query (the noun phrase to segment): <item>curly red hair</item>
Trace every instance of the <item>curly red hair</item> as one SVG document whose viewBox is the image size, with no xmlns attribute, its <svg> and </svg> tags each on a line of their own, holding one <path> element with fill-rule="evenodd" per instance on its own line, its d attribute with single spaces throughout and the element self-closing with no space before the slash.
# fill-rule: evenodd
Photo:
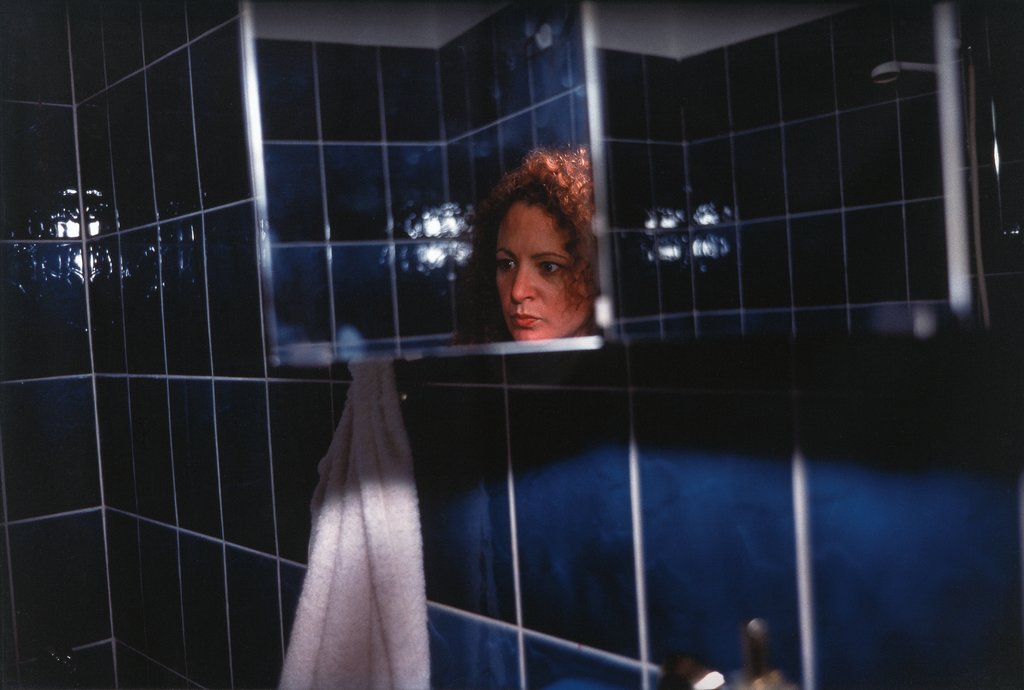
<svg viewBox="0 0 1024 690">
<path fill-rule="evenodd" d="M 566 287 L 579 302 L 592 302 L 597 292 L 595 273 L 596 240 L 593 229 L 594 200 L 590 161 L 586 148 L 570 149 L 536 149 L 527 154 L 519 166 L 505 174 L 489 195 L 470 216 L 469 223 L 472 229 L 472 256 L 460 284 L 458 320 L 455 342 L 465 344 L 503 341 L 512 339 L 503 317 L 495 279 L 495 256 L 499 227 L 510 207 L 520 201 L 540 207 L 550 215 L 565 238 L 565 248 L 571 259 L 569 282 Z M 591 315 L 590 332 L 597 332 Z"/>
</svg>

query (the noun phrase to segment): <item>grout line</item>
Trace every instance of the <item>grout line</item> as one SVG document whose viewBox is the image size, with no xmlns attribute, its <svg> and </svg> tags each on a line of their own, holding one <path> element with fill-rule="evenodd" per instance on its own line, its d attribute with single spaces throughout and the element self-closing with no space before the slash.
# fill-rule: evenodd
<svg viewBox="0 0 1024 690">
<path fill-rule="evenodd" d="M 626 361 L 627 373 L 627 393 L 629 436 L 628 463 L 632 534 L 633 538 L 633 560 L 636 591 L 637 621 L 639 658 L 642 669 L 650 666 L 648 637 L 649 627 L 647 616 L 646 567 L 643 533 L 643 509 L 639 450 L 636 431 L 635 402 L 634 389 L 630 372 L 630 359 L 627 355 Z M 649 690 L 649 674 L 643 673 L 641 679 L 642 690 Z"/>
<path fill-rule="evenodd" d="M 174 427 L 170 386 L 170 381 L 167 377 L 169 366 L 167 339 L 167 330 L 164 293 L 166 284 L 163 273 L 164 255 L 164 244 L 161 238 L 160 227 L 161 221 L 154 162 L 150 116 L 150 101 L 148 80 L 149 70 L 143 69 L 143 79 L 146 107 L 147 142 L 149 153 L 149 163 L 155 215 L 157 219 L 156 234 L 156 255 L 161 321 L 161 335 L 163 355 L 163 384 L 167 413 L 167 441 L 171 464 L 171 491 L 173 498 L 175 528 L 180 525 L 176 484 L 175 458 L 173 432 Z M 185 627 L 184 595 L 182 580 L 180 533 L 175 529 L 175 552 L 179 601 L 179 619 L 181 628 L 182 660 L 186 678 L 188 675 L 188 654 Z M 145 52 L 145 41 L 140 22 L 140 41 L 144 56 Z M 140 536 L 140 559 L 142 549 Z"/>
<path fill-rule="evenodd" d="M 1019 518 L 1019 540 L 1021 551 L 1019 556 L 1021 571 L 1021 584 L 1022 602 L 1021 619 L 1022 631 L 1024 631 L 1024 470 L 1021 470 L 1018 477 L 1018 483 L 1017 498 Z"/>
<path fill-rule="evenodd" d="M 811 544 L 811 528 L 806 467 L 806 463 L 799 446 L 799 441 L 792 457 L 792 483 L 795 537 L 801 660 L 803 687 L 809 690 L 817 690 L 817 681 L 815 676 L 816 664 L 816 655 L 813 596 L 813 572 Z"/>
<path fill-rule="evenodd" d="M 79 235 L 81 246 L 81 259 L 84 303 L 88 336 L 89 378 L 92 396 L 92 409 L 94 417 L 97 481 L 99 490 L 100 518 L 109 626 L 111 637 L 116 635 L 111 578 L 111 562 L 107 523 L 103 454 L 101 439 L 95 356 L 94 330 L 92 322 L 91 282 L 92 270 L 88 240 L 88 219 L 86 214 L 79 131 L 79 107 L 75 105 L 71 107 L 79 220 Z M 65 5 L 65 29 L 67 42 L 70 90 L 72 103 L 77 102 L 74 63 L 74 53 L 71 38 L 71 20 L 69 7 Z M 114 683 L 118 684 L 116 654 L 112 649 L 112 663 Z M 6 520 L 6 499 L 4 515 Z M 14 614 L 12 605 L 12 619 Z M 13 593 L 13 581 L 11 587 Z"/>
<path fill-rule="evenodd" d="M 211 376 L 209 380 L 214 452 L 214 462 L 216 475 L 219 527 L 222 538 L 224 534 L 224 518 L 221 470 L 218 425 L 216 386 L 216 379 L 213 375 L 214 371 L 213 345 L 209 291 L 209 279 L 210 267 L 207 250 L 207 238 L 205 222 L 207 210 L 200 218 L 201 240 L 200 250 L 203 261 L 204 280 L 203 291 L 208 343 L 208 360 Z M 227 657 L 228 679 L 230 686 L 234 687 L 233 641 L 231 634 L 226 545 L 221 539 L 220 550 L 222 561 L 222 584 L 224 595 L 224 617 L 227 648 Z M 203 187 L 199 165 L 198 141 L 196 141 L 197 180 L 201 205 L 205 207 L 202 191 Z M 191 48 L 189 51 L 190 89 L 192 89 L 191 66 Z M 193 120 L 193 127 L 195 127 L 194 97 L 192 102 Z M 186 5 L 186 27 L 188 8 Z"/>
<path fill-rule="evenodd" d="M 847 333 L 852 332 L 852 321 L 851 306 L 849 296 L 849 280 L 847 242 L 845 187 L 845 179 L 843 172 L 842 144 L 838 98 L 838 86 L 836 76 L 835 53 L 835 43 L 833 17 L 829 17 L 829 50 L 832 69 L 833 99 L 833 105 L 835 109 L 836 148 L 839 177 L 840 213 L 839 212 L 843 254 L 844 295 L 845 299 Z"/>
<path fill-rule="evenodd" d="M 736 260 L 736 272 L 739 320 L 741 337 L 746 333 L 746 312 L 744 308 L 744 289 L 741 240 L 742 235 L 741 226 L 743 222 L 742 211 L 738 202 L 738 185 L 736 169 L 736 143 L 737 134 L 734 129 L 733 118 L 732 87 L 730 75 L 730 52 L 727 46 L 723 52 L 727 110 L 729 131 L 728 138 L 730 153 L 730 164 L 733 216 L 733 222 L 720 224 L 722 229 L 732 226 Z M 698 320 L 695 313 L 695 325 Z"/>
<path fill-rule="evenodd" d="M 333 252 L 330 244 L 332 231 L 329 211 L 326 175 L 325 148 L 321 107 L 319 66 L 317 56 L 317 43 L 313 42 L 310 47 L 312 64 L 315 115 L 317 136 L 317 145 L 319 172 L 320 177 L 319 182 L 323 220 L 323 234 L 326 245 L 324 254 L 328 299 L 328 318 L 332 353 L 337 351 L 337 345 L 336 338 L 337 334 L 335 304 L 335 294 L 333 276 Z"/>
<path fill-rule="evenodd" d="M 1 595 L 9 596 L 9 611 L 11 626 L 11 640 L 14 652 L 14 674 L 17 684 L 21 686 L 21 662 L 18 635 L 17 612 L 10 541 L 10 524 L 8 517 L 7 488 L 2 435 L 4 429 L 0 425 L 0 476 L 2 480 L 0 488 L 0 510 L 2 510 L 5 561 L 4 574 L 7 579 L 7 591 Z M 109 593 L 109 575 L 108 577 L 108 595 Z"/>
<path fill-rule="evenodd" d="M 512 453 L 511 428 L 511 417 L 509 405 L 509 387 L 507 383 L 507 358 L 503 356 L 502 361 L 503 383 L 502 389 L 505 415 L 504 419 L 507 463 L 507 486 L 509 497 L 509 512 L 511 540 L 510 546 L 513 569 L 514 599 L 516 623 L 518 668 L 521 690 L 528 690 L 526 669 L 524 631 L 522 611 L 522 591 L 520 575 L 515 495 L 515 488 Z"/>
<path fill-rule="evenodd" d="M 381 150 L 385 199 L 386 229 L 389 258 L 388 267 L 391 291 L 392 323 L 394 334 L 390 340 L 393 344 L 394 357 L 401 357 L 401 343 L 397 286 L 397 249 L 395 241 L 395 222 L 391 189 L 391 179 L 388 149 L 388 137 L 381 48 L 378 46 L 374 48 L 380 125 L 381 129 Z"/>
<path fill-rule="evenodd" d="M 894 100 L 896 115 L 896 151 L 899 163 L 900 206 L 901 230 L 904 264 L 904 291 L 906 303 L 908 307 L 911 301 L 910 288 L 910 267 L 908 233 L 906 213 L 906 186 L 903 148 L 903 118 L 901 108 L 901 99 L 899 95 L 899 86 L 898 81 L 896 87 L 897 96 Z M 891 13 L 888 13 L 890 41 L 893 47 L 892 58 L 896 60 L 896 39 L 894 26 Z"/>
<path fill-rule="evenodd" d="M 773 36 L 773 40 L 775 59 L 775 67 L 778 104 L 781 164 L 782 168 L 783 196 L 786 236 L 786 248 L 789 289 L 790 334 L 795 337 L 797 333 L 793 261 L 791 215 L 790 211 L 788 171 L 786 149 L 786 128 L 783 122 L 784 118 L 782 88 L 782 74 L 778 31 Z"/>
</svg>

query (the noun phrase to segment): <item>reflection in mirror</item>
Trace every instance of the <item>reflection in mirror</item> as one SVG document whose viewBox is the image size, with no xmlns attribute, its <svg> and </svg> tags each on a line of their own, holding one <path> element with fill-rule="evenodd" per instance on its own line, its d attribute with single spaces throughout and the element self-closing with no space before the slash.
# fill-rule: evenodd
<svg viewBox="0 0 1024 690">
<path fill-rule="evenodd" d="M 609 230 L 603 252 L 614 264 L 615 322 L 605 334 L 621 339 L 782 334 L 905 332 L 928 335 L 970 312 L 963 197 L 955 160 L 964 148 L 958 127 L 940 106 L 945 93 L 958 94 L 959 84 L 943 88 L 935 49 L 950 33 L 934 22 L 930 4 L 736 3 L 597 3 L 593 3 L 596 64 L 602 84 L 604 155 L 607 209 Z M 931 70 L 903 70 L 894 81 L 875 83 L 872 69 L 896 61 L 929 65 Z M 944 192 L 943 165 L 955 161 Z M 939 139 L 951 121 L 951 139 Z"/>
<path fill-rule="evenodd" d="M 264 279 L 271 297 L 264 310 L 273 363 L 314 364 L 373 355 L 448 353 L 459 324 L 463 273 L 472 255 L 469 221 L 473 208 L 526 153 L 537 147 L 566 148 L 589 145 L 580 12 L 576 3 L 253 2 L 244 5 L 250 133 L 261 219 Z M 596 347 L 599 336 L 543 342 L 534 349 Z"/>
</svg>

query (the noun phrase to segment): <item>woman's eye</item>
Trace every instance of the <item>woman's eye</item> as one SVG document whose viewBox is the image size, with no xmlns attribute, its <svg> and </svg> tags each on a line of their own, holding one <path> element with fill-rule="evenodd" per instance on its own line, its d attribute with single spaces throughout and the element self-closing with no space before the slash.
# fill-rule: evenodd
<svg viewBox="0 0 1024 690">
<path fill-rule="evenodd" d="M 497 261 L 497 269 L 503 272 L 507 272 L 511 271 L 515 267 L 515 262 L 511 259 L 506 259 L 498 258 Z"/>
<path fill-rule="evenodd" d="M 562 268 L 559 264 L 552 262 L 541 262 L 540 265 L 541 270 L 546 273 L 554 273 L 558 272 Z"/>
</svg>

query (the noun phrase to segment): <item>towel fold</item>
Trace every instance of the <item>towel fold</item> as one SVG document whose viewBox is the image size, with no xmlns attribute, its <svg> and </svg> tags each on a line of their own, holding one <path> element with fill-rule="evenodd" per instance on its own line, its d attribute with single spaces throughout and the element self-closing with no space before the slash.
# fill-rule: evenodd
<svg viewBox="0 0 1024 690">
<path fill-rule="evenodd" d="M 327 453 L 318 466 L 320 479 L 311 503 L 313 520 L 308 567 L 280 680 L 281 689 L 339 688 L 423 690 L 429 687 L 429 653 L 421 530 L 411 453 L 401 414 L 392 363 L 389 359 L 349 363 L 353 377 L 341 419 Z"/>
</svg>

